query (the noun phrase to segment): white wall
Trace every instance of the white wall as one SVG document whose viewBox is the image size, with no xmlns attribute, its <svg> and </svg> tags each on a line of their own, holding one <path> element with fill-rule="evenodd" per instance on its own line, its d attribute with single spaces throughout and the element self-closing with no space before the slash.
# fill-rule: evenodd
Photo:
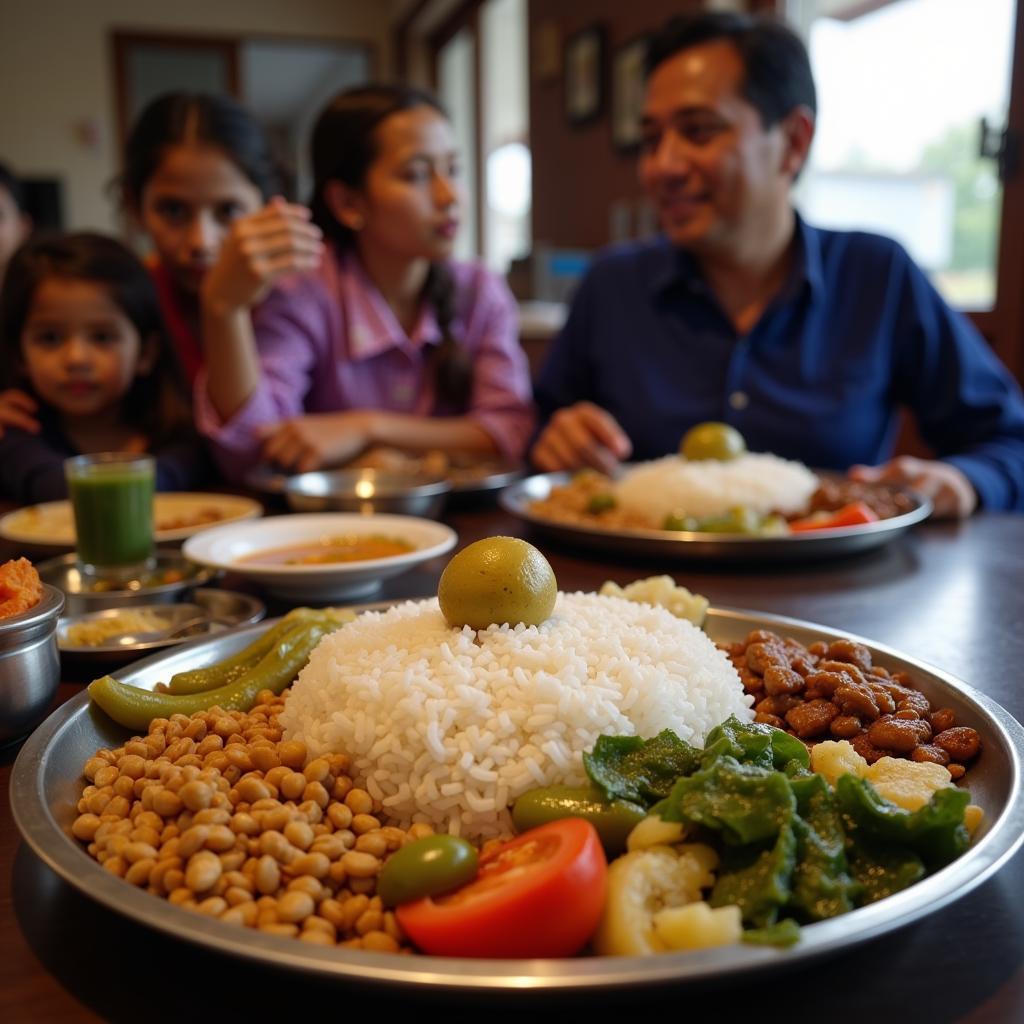
<svg viewBox="0 0 1024 1024">
<path fill-rule="evenodd" d="M 65 220 L 70 229 L 117 230 L 118 219 L 105 187 L 118 171 L 112 39 L 113 29 L 219 35 L 336 38 L 370 42 L 376 47 L 376 77 L 386 77 L 390 71 L 390 35 L 391 3 L 387 0 L 92 0 L 4 0 L 0 41 L 0 155 L 18 174 L 59 177 L 64 183 Z"/>
</svg>

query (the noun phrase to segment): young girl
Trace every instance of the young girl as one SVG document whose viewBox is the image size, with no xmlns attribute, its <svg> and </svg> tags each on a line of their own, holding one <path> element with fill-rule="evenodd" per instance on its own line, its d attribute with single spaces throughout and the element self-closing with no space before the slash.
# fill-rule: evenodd
<svg viewBox="0 0 1024 1024">
<path fill-rule="evenodd" d="M 533 424 L 527 363 L 517 340 L 514 304 L 504 284 L 479 265 L 449 263 L 458 223 L 460 194 L 454 138 L 450 124 L 435 98 L 404 86 L 370 86 L 340 94 L 322 114 L 314 130 L 312 149 L 315 184 L 312 218 L 330 242 L 316 275 L 295 276 L 280 283 L 254 312 L 252 333 L 239 305 L 204 304 L 203 329 L 208 364 L 195 389 L 199 428 L 212 439 L 225 472 L 236 477 L 259 457 L 297 471 L 343 463 L 374 443 L 419 451 L 435 448 L 464 453 L 521 458 Z"/>
<path fill-rule="evenodd" d="M 248 321 L 248 312 L 280 274 L 314 268 L 323 249 L 319 229 L 309 222 L 309 210 L 278 198 L 279 183 L 264 131 L 250 113 L 229 98 L 203 94 L 171 93 L 154 100 L 138 117 L 126 142 L 123 172 L 119 180 L 122 204 L 154 244 L 150 263 L 165 321 L 190 384 L 205 361 L 201 324 L 204 305 L 221 312 L 228 334 L 241 320 Z M 37 430 L 31 399 L 17 389 L 0 393 L 0 435 L 7 425 Z"/>
<path fill-rule="evenodd" d="M 323 248 L 319 229 L 309 223 L 309 210 L 278 198 L 279 184 L 266 136 L 256 120 L 246 110 L 227 97 L 173 93 L 154 100 L 140 115 L 127 141 L 121 185 L 123 203 L 154 244 L 153 271 L 165 316 L 181 359 L 191 382 L 206 358 L 201 325 L 206 306 L 231 319 L 259 302 L 273 281 L 284 273 L 312 269 L 318 262 Z"/>
<path fill-rule="evenodd" d="M 185 489 L 198 482 L 207 463 L 192 424 L 188 389 L 164 330 L 153 280 L 139 261 L 119 242 L 97 234 L 81 233 L 29 241 L 12 258 L 0 297 L 0 386 L 19 388 L 32 397 L 40 426 L 38 433 L 9 426 L 0 442 L 0 493 L 23 504 L 66 497 L 63 460 L 71 455 L 110 450 L 149 452 L 157 457 L 157 489 Z"/>
</svg>

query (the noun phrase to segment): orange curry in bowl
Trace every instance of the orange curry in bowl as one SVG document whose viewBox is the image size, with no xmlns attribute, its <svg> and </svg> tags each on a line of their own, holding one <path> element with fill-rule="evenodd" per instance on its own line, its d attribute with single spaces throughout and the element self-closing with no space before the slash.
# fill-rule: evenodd
<svg viewBox="0 0 1024 1024">
<path fill-rule="evenodd" d="M 341 536 L 325 538 L 319 541 L 263 550 L 248 555 L 238 560 L 240 564 L 251 566 L 295 566 L 343 563 L 393 557 L 414 551 L 414 546 L 406 541 L 381 535 L 364 535 L 360 536 Z"/>
</svg>

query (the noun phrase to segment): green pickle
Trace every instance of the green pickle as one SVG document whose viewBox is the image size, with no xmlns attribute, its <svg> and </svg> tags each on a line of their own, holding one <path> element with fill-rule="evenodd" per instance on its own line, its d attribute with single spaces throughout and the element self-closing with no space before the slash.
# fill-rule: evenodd
<svg viewBox="0 0 1024 1024">
<path fill-rule="evenodd" d="M 476 849 L 467 840 L 446 834 L 435 834 L 408 843 L 391 855 L 385 863 L 377 880 L 377 892 L 386 908 L 450 891 L 471 881 L 477 875 L 478 857 Z"/>
<path fill-rule="evenodd" d="M 725 515 L 706 518 L 700 521 L 698 529 L 702 532 L 719 533 L 760 534 L 761 530 L 761 518 L 751 507 L 738 506 L 731 509 Z"/>
<path fill-rule="evenodd" d="M 596 829 L 606 853 L 612 857 L 624 851 L 629 833 L 646 815 L 645 808 L 625 800 L 618 799 L 609 801 L 594 787 L 553 786 L 528 791 L 516 800 L 512 813 L 513 822 L 518 832 L 523 832 L 555 820 L 571 817 L 579 817 L 588 820 Z"/>
<path fill-rule="evenodd" d="M 233 682 L 250 669 L 254 668 L 264 656 L 270 652 L 297 623 L 319 621 L 330 623 L 349 621 L 354 613 L 345 613 L 347 619 L 328 609 L 297 608 L 288 613 L 276 625 L 262 633 L 256 640 L 235 654 L 212 665 L 176 673 L 169 681 L 166 691 L 172 694 L 189 694 L 202 692 L 220 687 Z"/>
<path fill-rule="evenodd" d="M 700 523 L 695 517 L 691 516 L 676 514 L 670 514 L 665 518 L 662 529 L 673 531 L 687 531 L 692 532 L 700 529 Z"/>
<path fill-rule="evenodd" d="M 293 681 L 322 637 L 336 627 L 322 621 L 304 622 L 300 621 L 291 628 L 256 665 L 228 684 L 201 692 L 172 694 L 145 690 L 122 683 L 110 676 L 101 677 L 87 686 L 91 700 L 119 724 L 131 729 L 145 731 L 154 718 L 168 718 L 174 714 L 189 715 L 218 706 L 227 710 L 249 710 L 262 690 L 268 689 L 278 695 Z"/>
</svg>

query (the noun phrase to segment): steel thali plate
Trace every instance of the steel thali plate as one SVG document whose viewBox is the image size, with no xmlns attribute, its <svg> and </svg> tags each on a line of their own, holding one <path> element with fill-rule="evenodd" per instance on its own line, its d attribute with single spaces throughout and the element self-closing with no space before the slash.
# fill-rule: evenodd
<svg viewBox="0 0 1024 1024">
<path fill-rule="evenodd" d="M 13 769 L 10 795 L 16 823 L 27 843 L 52 870 L 91 898 L 134 921 L 202 947 L 302 974 L 334 978 L 346 985 L 376 985 L 409 992 L 504 992 L 507 999 L 524 990 L 585 993 L 664 985 L 725 985 L 733 978 L 803 966 L 875 938 L 929 914 L 972 891 L 1009 859 L 1024 839 L 1024 794 L 1022 790 L 1024 728 L 999 705 L 961 681 L 886 647 L 855 637 L 869 648 L 877 664 L 906 672 L 935 705 L 953 707 L 959 723 L 976 727 L 983 736 L 984 754 L 967 775 L 973 801 L 985 810 L 985 817 L 969 852 L 930 877 L 889 898 L 834 919 L 803 927 L 801 943 L 785 951 L 745 945 L 643 958 L 581 957 L 567 959 L 493 960 L 394 955 L 321 947 L 227 925 L 169 904 L 102 870 L 70 832 L 83 782 L 81 768 L 97 748 L 121 745 L 130 734 L 90 707 L 85 691 L 60 708 L 26 742 Z M 178 670 L 210 664 L 240 649 L 269 625 L 265 623 L 220 636 L 198 640 L 140 662 L 121 674 L 122 680 L 148 689 Z M 767 614 L 711 608 L 706 627 L 712 639 L 729 642 L 741 639 L 753 628 L 769 628 L 806 643 L 850 636 L 833 629 Z"/>
<path fill-rule="evenodd" d="M 559 521 L 540 515 L 531 508 L 533 502 L 548 498 L 553 489 L 569 483 L 572 473 L 562 472 L 530 476 L 512 484 L 502 491 L 498 500 L 502 508 L 530 524 L 533 529 L 551 539 L 594 549 L 634 555 L 728 562 L 751 561 L 782 562 L 842 556 L 871 550 L 889 543 L 931 514 L 933 504 L 926 498 L 911 494 L 916 506 L 906 513 L 873 523 L 778 536 L 765 536 L 633 528 L 607 528 L 591 524 Z"/>
</svg>

